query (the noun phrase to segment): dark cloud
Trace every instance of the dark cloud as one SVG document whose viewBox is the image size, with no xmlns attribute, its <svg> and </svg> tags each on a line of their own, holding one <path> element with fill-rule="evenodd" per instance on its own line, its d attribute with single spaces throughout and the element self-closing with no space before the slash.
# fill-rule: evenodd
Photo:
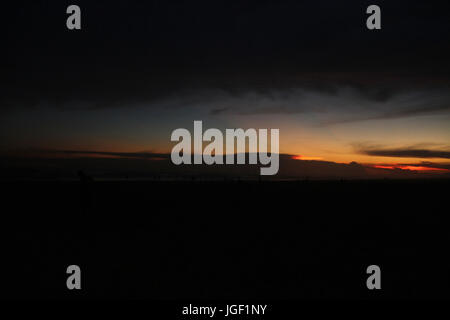
<svg viewBox="0 0 450 320">
<path fill-rule="evenodd" d="M 403 166 L 422 167 L 434 168 L 441 169 L 450 170 L 450 163 L 440 163 L 425 161 L 423 161 L 419 163 L 401 163 L 398 165 Z"/>
<path fill-rule="evenodd" d="M 373 148 L 363 149 L 365 148 L 357 150 L 362 154 L 373 156 L 389 157 L 410 158 L 437 158 L 450 159 L 450 150 L 436 150 L 423 149 L 403 148 L 389 149 L 381 148 L 382 149 Z"/>
<path fill-rule="evenodd" d="M 331 94 L 343 85 L 355 86 L 368 101 L 387 102 L 403 87 L 415 82 L 422 86 L 431 86 L 449 79 L 450 25 L 447 15 L 449 3 L 442 1 L 377 1 L 383 11 L 383 29 L 379 32 L 369 32 L 364 26 L 366 16 L 365 10 L 371 1 L 264 1 L 85 1 L 81 0 L 76 3 L 83 9 L 82 31 L 70 33 L 65 27 L 66 10 L 67 3 L 59 1 L 27 1 L 16 4 L 9 2 L 5 8 L 6 36 L 3 40 L 4 53 L 1 81 L 3 92 L 0 97 L 1 108 L 34 107 L 46 104 L 59 108 L 70 108 L 81 104 L 91 108 L 126 107 L 138 104 L 154 105 L 161 100 L 183 95 L 187 91 L 202 93 L 209 90 L 223 90 L 234 94 L 272 90 L 287 91 L 295 87 Z M 243 113 L 294 113 L 301 109 L 280 107 L 266 109 L 242 110 Z"/>
<path fill-rule="evenodd" d="M 223 91 L 196 93 L 200 97 L 208 97 L 208 100 L 195 99 L 199 104 L 207 107 L 212 106 L 209 113 L 213 115 L 230 114 L 244 115 L 263 114 L 283 114 L 320 113 L 319 125 L 330 125 L 360 121 L 392 119 L 427 115 L 444 114 L 450 112 L 450 87 L 429 88 L 394 86 L 387 90 L 390 94 L 383 94 L 383 87 L 376 89 L 360 88 L 359 86 L 341 81 L 339 85 L 333 85 L 333 90 L 317 87 L 303 83 L 300 87 L 285 89 L 268 89 L 263 92 L 253 91 L 234 93 L 227 91 Z M 378 92 L 383 97 L 377 97 Z"/>
<path fill-rule="evenodd" d="M 394 110 L 377 114 L 367 116 L 367 115 L 360 116 L 348 118 L 335 119 L 326 121 L 321 124 L 325 125 L 329 125 L 354 122 L 375 120 L 396 119 L 400 118 L 427 115 L 431 115 L 444 113 L 448 113 L 450 110 L 450 97 L 443 94 L 441 104 L 433 105 L 428 104 L 424 101 L 423 105 L 416 107 L 413 105 L 417 105 L 416 101 L 410 102 L 413 106 L 409 108 L 405 107 L 400 110 Z"/>
<path fill-rule="evenodd" d="M 223 113 L 227 111 L 230 108 L 223 107 L 225 108 L 220 108 L 212 109 L 210 113 L 213 115 L 218 115 Z"/>
<path fill-rule="evenodd" d="M 72 150 L 41 150 L 40 152 L 47 154 L 51 154 L 72 155 L 80 155 L 78 156 L 86 155 L 107 156 L 120 157 L 129 158 L 152 159 L 169 159 L 170 155 L 163 153 L 139 152 L 116 152 L 94 151 Z"/>
<path fill-rule="evenodd" d="M 342 111 L 341 116 L 323 121 L 321 125 L 330 125 L 363 121 L 376 120 L 396 119 L 401 118 L 450 113 L 450 87 L 444 87 L 428 89 L 420 88 L 401 89 L 397 92 L 392 94 L 389 98 L 384 101 L 369 100 L 363 97 L 363 99 L 347 98 L 348 103 L 354 103 L 359 101 L 361 105 L 360 112 L 355 112 L 351 115 L 345 112 L 345 108 L 341 109 Z"/>
</svg>

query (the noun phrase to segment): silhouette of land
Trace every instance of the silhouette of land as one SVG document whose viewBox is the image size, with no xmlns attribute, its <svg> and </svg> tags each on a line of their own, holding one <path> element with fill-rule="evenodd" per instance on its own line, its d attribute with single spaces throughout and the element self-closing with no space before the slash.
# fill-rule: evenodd
<svg viewBox="0 0 450 320">
<path fill-rule="evenodd" d="M 179 299 L 262 298 L 412 298 L 449 297 L 448 226 L 445 222 L 450 180 L 317 181 L 262 182 L 236 181 L 223 182 L 188 181 L 182 182 L 90 181 L 88 192 L 80 182 L 2 182 L 2 188 L 5 201 L 2 210 L 2 262 L 3 274 L 2 294 L 11 297 L 58 297 Z M 66 267 L 72 264 L 80 265 L 82 272 L 82 291 L 77 294 L 66 289 Z M 377 293 L 366 289 L 366 267 L 372 264 L 380 265 L 382 272 L 382 290 Z"/>
</svg>

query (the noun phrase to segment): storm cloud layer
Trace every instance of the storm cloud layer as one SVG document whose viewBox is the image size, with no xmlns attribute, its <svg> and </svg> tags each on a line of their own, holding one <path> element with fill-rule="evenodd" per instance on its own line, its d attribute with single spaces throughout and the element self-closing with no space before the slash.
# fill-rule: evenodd
<svg viewBox="0 0 450 320">
<path fill-rule="evenodd" d="M 165 101 L 181 97 L 190 97 L 193 101 L 210 98 L 212 93 L 224 93 L 234 99 L 242 97 L 240 104 L 233 109 L 226 106 L 212 106 L 212 113 L 227 111 L 246 113 L 296 113 L 307 109 L 312 95 L 339 96 L 347 87 L 355 91 L 353 100 L 365 97 L 367 101 L 384 102 L 395 101 L 397 95 L 420 93 L 436 87 L 441 91 L 449 89 L 449 27 L 446 2 L 378 1 L 383 10 L 383 29 L 378 32 L 370 32 L 365 27 L 365 9 L 370 1 L 348 1 L 341 3 L 318 1 L 226 1 L 222 2 L 198 1 L 154 1 L 145 2 L 129 1 L 79 1 L 83 16 L 83 28 L 78 32 L 69 32 L 65 27 L 65 3 L 34 1 L 24 5 L 7 8 L 6 23 L 7 37 L 3 41 L 6 49 L 3 68 L 1 108 L 28 107 L 50 105 L 56 108 L 105 108 L 138 105 L 156 107 Z M 383 111 L 381 117 L 393 117 L 405 114 L 427 112 L 423 104 L 407 109 Z M 448 96 L 429 106 L 431 110 L 448 110 Z M 304 104 L 298 95 L 306 93 Z M 342 106 L 338 104 L 328 104 L 338 110 Z M 292 105 L 299 97 L 300 103 Z M 254 104 L 263 104 L 260 109 Z"/>
</svg>

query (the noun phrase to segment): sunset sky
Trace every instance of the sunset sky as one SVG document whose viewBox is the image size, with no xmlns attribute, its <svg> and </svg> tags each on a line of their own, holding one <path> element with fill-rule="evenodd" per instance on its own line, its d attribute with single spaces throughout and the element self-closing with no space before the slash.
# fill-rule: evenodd
<svg viewBox="0 0 450 320">
<path fill-rule="evenodd" d="M 77 1 L 82 11 L 82 31 L 68 31 L 65 26 L 65 1 L 52 6 L 44 1 L 35 1 L 27 6 L 7 8 L 1 85 L 0 149 L 3 155 L 17 154 L 33 156 L 50 151 L 129 152 L 169 153 L 174 144 L 170 140 L 171 132 L 177 128 L 193 129 L 193 120 L 202 120 L 205 128 L 280 128 L 280 153 L 294 155 L 297 159 L 349 163 L 353 161 L 370 166 L 407 168 L 416 165 L 421 170 L 450 169 L 450 39 L 449 5 L 445 2 L 403 1 L 375 1 L 382 9 L 382 30 L 370 31 L 365 27 L 366 9 L 373 1 L 322 2 L 318 1 L 224 1 L 213 4 L 209 1 L 179 1 L 170 3 L 156 0 L 144 2 L 123 1 L 120 5 L 109 6 L 107 1 Z"/>
</svg>

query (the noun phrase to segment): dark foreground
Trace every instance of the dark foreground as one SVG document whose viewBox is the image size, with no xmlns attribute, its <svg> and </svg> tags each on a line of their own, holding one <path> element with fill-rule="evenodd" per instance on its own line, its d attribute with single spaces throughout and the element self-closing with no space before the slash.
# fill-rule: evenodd
<svg viewBox="0 0 450 320">
<path fill-rule="evenodd" d="M 306 182 L 96 182 L 86 187 L 77 182 L 28 182 L 2 183 L 3 194 L 1 248 L 2 296 L 36 298 L 121 298 L 188 299 L 371 298 L 450 298 L 449 227 L 445 218 L 448 213 L 449 181 L 436 181 Z M 66 267 L 72 264 L 80 265 L 82 272 L 82 290 L 77 292 L 66 289 Z M 377 292 L 366 289 L 366 267 L 372 264 L 380 265 L 382 289 Z"/>
</svg>

